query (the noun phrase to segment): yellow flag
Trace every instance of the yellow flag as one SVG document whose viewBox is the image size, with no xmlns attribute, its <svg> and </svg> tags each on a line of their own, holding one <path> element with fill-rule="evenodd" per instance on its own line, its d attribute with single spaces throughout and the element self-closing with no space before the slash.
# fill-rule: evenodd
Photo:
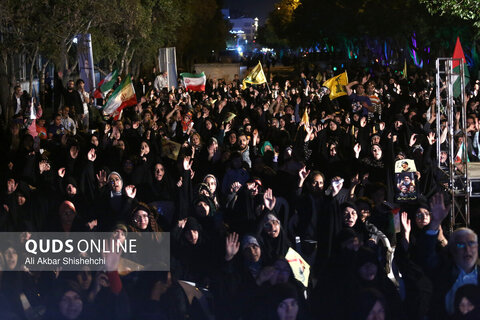
<svg viewBox="0 0 480 320">
<path fill-rule="evenodd" d="M 310 272 L 310 266 L 296 251 L 291 248 L 289 248 L 285 257 L 291 268 L 295 278 L 299 281 L 306 287 L 308 287 L 308 284 Z"/>
<path fill-rule="evenodd" d="M 338 75 L 327 80 L 322 85 L 330 89 L 330 99 L 332 100 L 341 96 L 347 95 L 346 87 L 348 83 L 348 78 L 346 70 L 344 73 Z"/>
<path fill-rule="evenodd" d="M 302 121 L 306 127 L 307 124 L 309 124 L 309 116 L 307 112 L 307 108 L 306 107 L 303 115 L 301 119 L 301 123 Z"/>
<path fill-rule="evenodd" d="M 404 63 L 403 75 L 406 80 L 407 77 L 407 67 L 406 60 L 405 58 Z"/>
<path fill-rule="evenodd" d="M 246 83 L 255 84 L 259 84 L 266 83 L 267 81 L 260 62 L 258 62 L 258 63 L 252 70 L 244 79 L 242 83 L 243 85 L 243 89 L 247 88 L 246 87 Z"/>
</svg>

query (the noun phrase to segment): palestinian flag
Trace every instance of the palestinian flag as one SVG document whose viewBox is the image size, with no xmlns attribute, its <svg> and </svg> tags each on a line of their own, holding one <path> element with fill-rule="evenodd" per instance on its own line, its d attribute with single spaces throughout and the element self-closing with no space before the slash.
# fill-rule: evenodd
<svg viewBox="0 0 480 320">
<path fill-rule="evenodd" d="M 131 81 L 131 76 L 127 75 L 121 83 L 111 95 L 103 108 L 103 114 L 118 117 L 122 109 L 129 106 L 136 105 L 137 103 L 134 87 Z"/>
<path fill-rule="evenodd" d="M 205 91 L 206 77 L 203 71 L 201 74 L 183 73 L 179 74 L 183 79 L 186 90 L 197 91 Z"/>
<path fill-rule="evenodd" d="M 453 59 L 457 59 L 462 59 L 464 67 L 465 85 L 466 86 L 468 85 L 470 78 L 468 67 L 460 41 L 459 37 L 457 37 L 457 39 L 453 55 Z M 453 91 L 453 95 L 456 99 L 460 96 L 461 92 L 460 86 L 461 84 L 461 80 L 457 75 L 457 79 L 454 82 Z M 460 71 L 460 61 L 456 61 L 454 60 L 453 63 L 453 72 L 455 73 L 459 73 Z"/>
<path fill-rule="evenodd" d="M 113 86 L 116 81 L 118 74 L 117 70 L 114 70 L 114 71 L 108 74 L 98 85 L 98 86 L 94 92 L 94 98 L 101 99 L 103 99 L 106 95 L 113 87 Z"/>
</svg>

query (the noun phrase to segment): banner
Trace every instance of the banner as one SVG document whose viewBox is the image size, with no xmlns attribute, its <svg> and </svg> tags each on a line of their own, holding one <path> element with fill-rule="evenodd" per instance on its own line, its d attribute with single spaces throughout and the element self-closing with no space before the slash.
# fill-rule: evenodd
<svg viewBox="0 0 480 320">
<path fill-rule="evenodd" d="M 85 83 L 85 92 L 91 92 L 95 87 L 95 79 L 93 57 L 91 37 L 91 34 L 78 34 L 76 38 L 77 38 L 77 52 L 78 62 L 80 77 Z"/>
<path fill-rule="evenodd" d="M 396 161 L 395 166 L 395 201 L 400 202 L 414 201 L 418 199 L 417 191 L 417 182 L 416 168 L 414 160 L 408 159 L 404 159 Z"/>
<path fill-rule="evenodd" d="M 159 51 L 158 61 L 159 67 L 159 71 L 162 73 L 166 71 L 168 74 L 168 85 L 169 91 L 173 85 L 177 89 L 177 74 L 176 51 L 176 47 L 170 47 L 168 48 L 160 48 Z"/>
</svg>

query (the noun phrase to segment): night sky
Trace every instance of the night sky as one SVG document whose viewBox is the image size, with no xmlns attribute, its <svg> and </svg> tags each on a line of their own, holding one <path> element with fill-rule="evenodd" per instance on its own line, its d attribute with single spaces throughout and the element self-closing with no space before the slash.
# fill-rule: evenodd
<svg viewBox="0 0 480 320">
<path fill-rule="evenodd" d="M 269 12 L 273 10 L 275 3 L 280 0 L 224 0 L 224 8 L 234 9 L 239 10 L 244 12 L 246 16 L 251 17 L 257 17 L 260 19 L 262 24 L 268 16 Z"/>
</svg>

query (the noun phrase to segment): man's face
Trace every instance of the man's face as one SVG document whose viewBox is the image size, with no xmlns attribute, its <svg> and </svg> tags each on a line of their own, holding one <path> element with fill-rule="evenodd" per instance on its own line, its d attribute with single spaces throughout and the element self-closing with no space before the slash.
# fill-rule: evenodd
<svg viewBox="0 0 480 320">
<path fill-rule="evenodd" d="M 243 135 L 239 137 L 239 145 L 242 150 L 246 148 L 248 145 L 248 141 L 246 136 L 244 135 Z"/>
<path fill-rule="evenodd" d="M 74 81 L 69 81 L 67 85 L 67 89 L 70 91 L 71 91 L 73 90 L 75 86 Z"/>
<path fill-rule="evenodd" d="M 358 95 L 363 95 L 365 92 L 365 90 L 363 86 L 362 85 L 358 85 L 356 90 Z"/>
<path fill-rule="evenodd" d="M 21 87 L 17 87 L 15 91 L 15 93 L 17 96 L 21 96 L 22 95 L 22 91 Z"/>
<path fill-rule="evenodd" d="M 312 183 L 312 189 L 315 191 L 319 191 L 323 190 L 324 186 L 324 181 L 322 176 L 321 175 L 317 175 L 313 178 Z"/>
<path fill-rule="evenodd" d="M 64 117 L 68 117 L 69 113 L 69 108 L 67 107 L 65 107 L 62 112 L 63 116 Z"/>
<path fill-rule="evenodd" d="M 60 126 L 61 122 L 61 116 L 56 116 L 55 119 L 55 124 L 56 126 Z"/>
<path fill-rule="evenodd" d="M 411 180 L 409 176 L 405 176 L 404 179 L 404 184 L 408 185 L 409 184 L 411 183 Z"/>
<path fill-rule="evenodd" d="M 467 273 L 470 273 L 473 269 L 475 265 L 478 258 L 478 243 L 473 234 L 461 234 L 456 237 L 453 249 L 453 255 L 456 265 Z"/>
</svg>

